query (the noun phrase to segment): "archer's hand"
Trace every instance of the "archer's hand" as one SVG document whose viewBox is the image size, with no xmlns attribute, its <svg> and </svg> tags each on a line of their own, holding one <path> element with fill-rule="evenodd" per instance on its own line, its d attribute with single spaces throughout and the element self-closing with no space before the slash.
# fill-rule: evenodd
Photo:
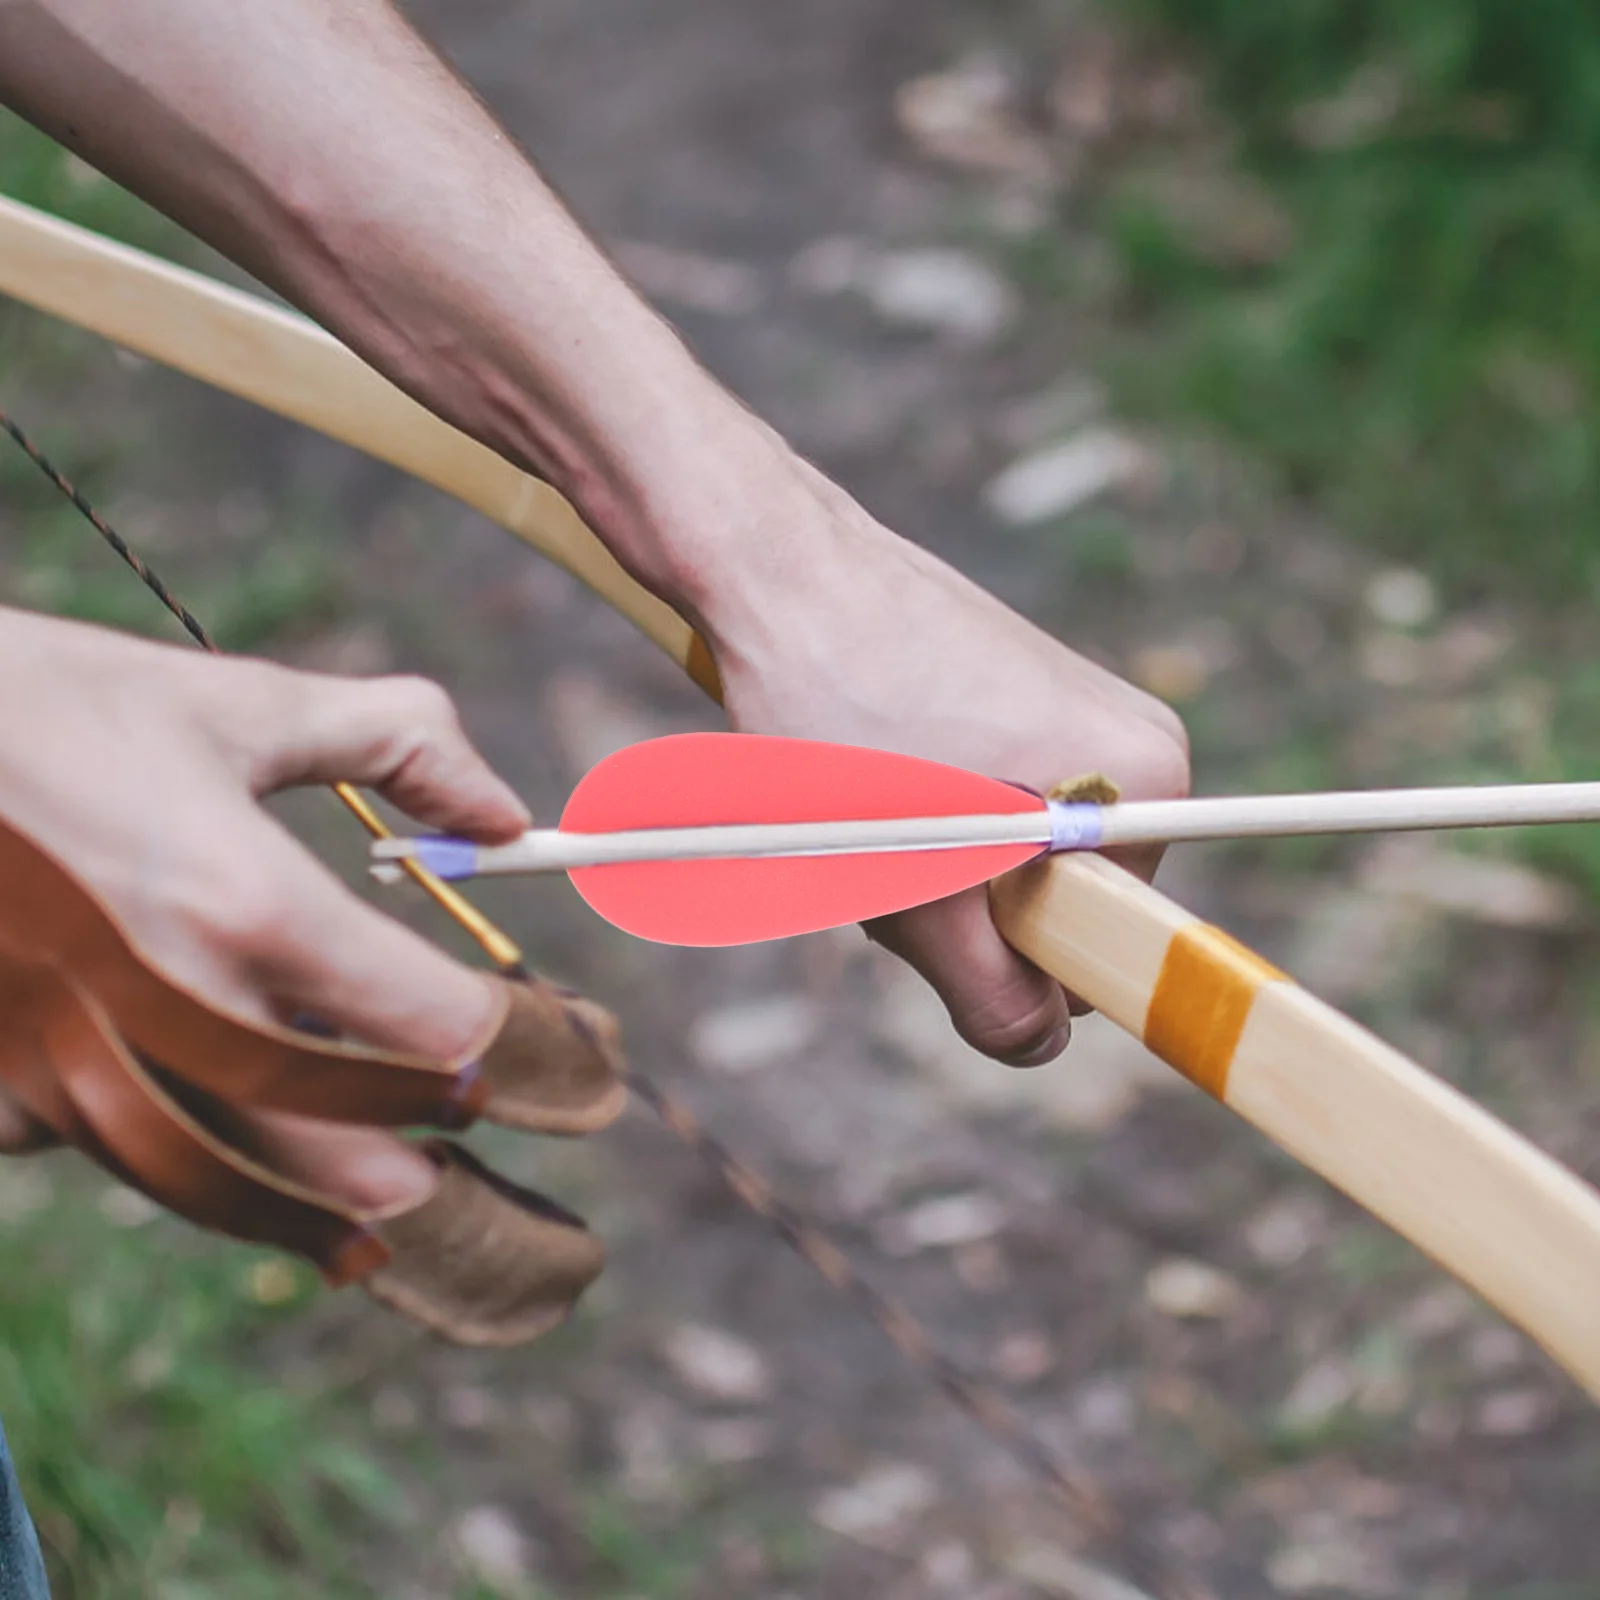
<svg viewBox="0 0 1600 1600">
<path fill-rule="evenodd" d="M 206 0 L 146 0 L 137 6 L 42 0 L 0 8 L 0 97 L 259 276 L 441 416 L 561 488 L 626 569 L 700 622 L 716 649 L 737 726 L 898 748 L 1041 786 L 1098 767 L 1136 798 L 1181 792 L 1187 767 L 1182 732 L 1166 710 L 1044 636 L 881 527 L 801 463 L 712 381 L 586 239 L 504 132 L 383 0 L 281 0 L 273 7 L 219 7 Z M 932 978 L 968 1039 L 1007 1061 L 1044 1060 L 1065 1042 L 1067 1003 L 1057 987 L 1006 950 L 976 892 L 873 930 Z M 202 742 L 213 769 L 231 772 L 239 826 L 253 814 L 242 789 L 330 774 L 327 763 L 273 755 L 273 732 L 295 724 L 268 714 L 260 736 L 223 712 Z M 472 796 L 407 788 L 433 821 L 510 831 L 513 803 L 486 778 L 462 777 Z M 414 691 L 389 685 L 341 692 L 325 701 L 391 756 Z M 212 981 L 258 990 L 206 934 L 196 936 L 146 904 L 175 960 L 215 967 Z M 425 993 L 455 1019 L 442 970 L 402 991 L 424 958 L 415 948 L 369 970 L 392 973 L 400 1017 Z M 236 883 L 252 929 L 278 922 L 273 880 Z M 317 698 L 237 666 L 243 696 Z M 208 827 L 199 837 L 233 877 L 252 870 Z M 364 776 L 374 758 L 336 730 L 328 747 Z M 99 874 L 117 877 L 117 827 L 101 828 Z M 384 981 L 346 971 L 339 983 L 347 1000 Z M 297 942 L 290 989 L 305 982 L 307 940 Z M 149 129 L 177 126 L 184 139 L 152 139 Z M 189 896 L 210 915 L 204 880 Z M 400 939 L 374 932 L 374 953 Z"/>
<path fill-rule="evenodd" d="M 43 847 L 103 901 L 155 967 L 215 1005 L 249 1021 L 283 1021 L 306 1012 L 363 1042 L 441 1059 L 454 1058 L 484 1029 L 496 1003 L 490 982 L 356 897 L 260 806 L 262 797 L 289 786 L 347 780 L 377 789 L 414 819 L 487 842 L 515 837 L 529 822 L 522 805 L 470 746 L 443 691 L 416 679 L 343 680 L 246 659 L 212 658 L 86 626 L 0 608 L 0 814 Z M 296 1166 L 298 1177 L 363 1209 L 397 1206 L 426 1194 L 437 1179 L 429 1163 L 388 1134 L 262 1113 L 253 1134 Z M 41 1135 L 12 1104 L 0 1103 L 0 1149 L 24 1149 Z"/>
<path fill-rule="evenodd" d="M 1168 707 L 1062 645 L 932 556 L 877 524 L 843 492 L 796 458 L 779 453 L 752 480 L 747 522 L 716 563 L 679 576 L 679 592 L 708 634 L 723 676 L 729 712 L 739 729 L 856 743 L 939 760 L 1040 789 L 1095 771 L 1113 778 L 1128 799 L 1174 798 L 1188 790 L 1188 751 L 1183 725 Z M 1014 1065 L 1037 1065 L 1058 1055 L 1069 1039 L 1069 999 L 1058 984 L 1011 950 L 994 927 L 982 888 L 868 926 L 872 936 L 910 962 L 941 994 L 960 1033 L 978 1049 Z M 1125 863 L 1152 874 L 1160 852 L 1146 851 Z"/>
</svg>

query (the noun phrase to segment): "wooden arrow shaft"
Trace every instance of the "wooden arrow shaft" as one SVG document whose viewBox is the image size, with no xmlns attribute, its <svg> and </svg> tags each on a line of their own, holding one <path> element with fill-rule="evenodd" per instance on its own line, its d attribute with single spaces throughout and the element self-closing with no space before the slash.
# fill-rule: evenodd
<svg viewBox="0 0 1600 1600">
<path fill-rule="evenodd" d="M 401 861 L 415 856 L 446 877 L 568 872 L 588 867 L 662 861 L 748 860 L 960 849 L 992 844 L 1049 844 L 1052 829 L 1049 816 L 1043 810 L 1020 814 L 924 817 L 773 824 L 750 824 L 622 830 L 606 833 L 583 833 L 557 829 L 531 830 L 509 845 L 476 847 L 457 839 L 395 839 L 373 846 L 375 861 Z"/>
<path fill-rule="evenodd" d="M 1104 845 L 1276 836 L 1315 835 L 1550 824 L 1600 820 L 1600 783 L 1494 785 L 1211 798 L 1125 803 L 1102 808 L 1101 828 Z"/>
<path fill-rule="evenodd" d="M 1600 1197 L 1492 1117 L 1226 939 L 1147 886 L 1098 857 L 1058 856 L 997 882 L 992 891 L 999 927 L 1017 948 L 1494 1302 L 1600 1398 Z M 12 203 L 0 203 L 0 290 L 350 443 L 465 500 L 581 577 L 715 693 L 715 677 L 686 624 L 629 578 L 563 499 L 421 409 L 308 322 Z"/>
<path fill-rule="evenodd" d="M 374 844 L 372 856 L 379 863 L 418 859 L 445 878 L 562 872 L 594 866 L 643 862 L 745 859 L 947 850 L 997 844 L 1035 843 L 1061 850 L 1086 850 L 1121 845 L 1243 838 L 1550 824 L 1600 820 L 1600 782 L 1232 797 L 1122 803 L 1112 806 L 1052 804 L 1049 812 L 632 829 L 601 834 L 549 829 L 532 830 L 505 846 L 477 847 L 458 839 L 394 839 Z"/>
</svg>

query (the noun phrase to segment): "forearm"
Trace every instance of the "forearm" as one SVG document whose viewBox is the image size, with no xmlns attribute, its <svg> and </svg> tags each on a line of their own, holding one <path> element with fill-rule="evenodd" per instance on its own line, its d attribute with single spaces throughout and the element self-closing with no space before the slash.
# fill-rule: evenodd
<svg viewBox="0 0 1600 1600">
<path fill-rule="evenodd" d="M 714 543 L 743 520 L 726 512 L 741 483 L 767 477 L 776 442 L 696 365 L 671 329 L 621 280 L 493 119 L 383 0 L 0 0 L 0 97 L 91 163 L 174 216 L 331 329 L 426 405 L 564 490 L 627 566 L 659 593 L 698 612 L 708 603 L 700 577 L 723 564 Z M 724 464 L 727 480 L 711 482 L 707 462 Z"/>
</svg>

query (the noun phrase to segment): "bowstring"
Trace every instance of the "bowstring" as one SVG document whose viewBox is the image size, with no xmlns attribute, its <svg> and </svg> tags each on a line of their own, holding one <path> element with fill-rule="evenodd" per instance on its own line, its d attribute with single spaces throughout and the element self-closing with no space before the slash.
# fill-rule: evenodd
<svg viewBox="0 0 1600 1600">
<path fill-rule="evenodd" d="M 1122 1525 L 1095 1479 L 1064 1461 L 1045 1444 L 1001 1387 L 941 1352 L 918 1320 L 870 1283 L 823 1227 L 778 1194 L 764 1176 L 705 1129 L 698 1117 L 669 1090 L 631 1066 L 627 1070 L 628 1084 L 664 1127 L 693 1152 L 743 1207 L 764 1222 L 833 1287 L 875 1324 L 907 1363 L 941 1392 L 1066 1508 L 1096 1544 L 1119 1537 L 1148 1559 L 1155 1556 L 1144 1538 Z M 65 496 L 180 624 L 199 647 L 213 654 L 223 653 L 199 620 L 8 413 L 0 408 L 0 426 L 44 476 Z M 504 978 L 525 982 L 530 975 L 518 946 L 460 892 L 409 860 L 413 878 L 476 940 Z M 379 838 L 390 832 L 358 790 L 341 783 L 333 789 L 368 831 Z"/>
</svg>

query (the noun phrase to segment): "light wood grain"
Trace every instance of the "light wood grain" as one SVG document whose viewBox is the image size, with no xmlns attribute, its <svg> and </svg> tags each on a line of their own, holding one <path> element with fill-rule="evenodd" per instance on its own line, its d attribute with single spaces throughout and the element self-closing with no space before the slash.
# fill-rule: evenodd
<svg viewBox="0 0 1600 1600">
<path fill-rule="evenodd" d="M 1108 847 L 1126 844 L 1239 838 L 1537 825 L 1600 821 L 1600 782 L 1489 785 L 1198 798 L 1124 802 L 1102 808 L 1099 825 L 1102 844 Z"/>
<path fill-rule="evenodd" d="M 1267 983 L 1259 991 L 1233 1059 L 1224 1102 L 1269 1137 L 1405 1236 L 1529 1333 L 1594 1397 L 1600 1400 L 1600 1195 L 1483 1109 L 1347 1018 L 1292 983 Z M 1103 858 L 1056 859 L 1015 872 L 991 886 L 999 925 L 1016 948 L 1136 1036 L 1143 1037 L 1148 1005 L 1171 937 L 1198 919 Z"/>
<path fill-rule="evenodd" d="M 0 291 L 221 389 L 384 460 L 469 505 L 564 567 L 604 597 L 679 664 L 687 667 L 693 634 L 688 624 L 631 578 L 560 494 L 424 409 L 315 324 L 296 314 L 0 196 Z"/>
<path fill-rule="evenodd" d="M 1593 1191 L 1497 1121 L 1351 1022 L 1292 986 L 1268 986 L 1240 1039 L 1226 1093 L 1232 1108 L 1495 1302 L 1600 1399 L 1600 1203 Z M 692 635 L 684 622 L 627 576 L 561 497 L 433 417 L 304 319 L 0 199 L 0 290 L 388 461 L 472 505 L 581 577 L 682 665 L 690 663 Z M 1198 919 L 1101 858 L 1072 857 L 1026 868 L 992 886 L 997 919 L 1010 942 L 1127 1030 L 1142 1038 L 1150 996 L 1172 935 Z"/>
<path fill-rule="evenodd" d="M 1471 1101 L 1302 989 L 1278 983 L 1261 991 L 1235 1057 L 1225 1102 L 1293 1155 L 1320 1172 L 1472 1287 L 1540 1342 L 1596 1399 L 1600 1399 L 1600 1195 Z"/>
</svg>

